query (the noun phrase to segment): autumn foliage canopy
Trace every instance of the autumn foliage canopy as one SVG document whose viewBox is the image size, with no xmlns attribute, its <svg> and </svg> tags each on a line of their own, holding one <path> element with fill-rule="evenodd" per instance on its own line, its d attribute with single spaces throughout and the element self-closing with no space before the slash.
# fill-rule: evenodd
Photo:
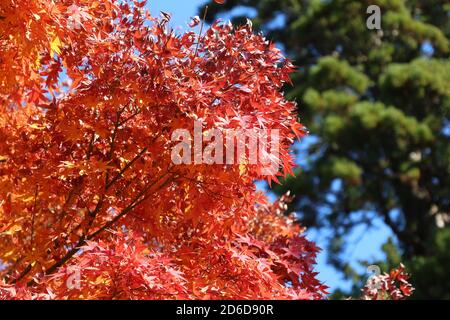
<svg viewBox="0 0 450 320">
<path fill-rule="evenodd" d="M 149 15 L 142 2 L 106 0 L 2 0 L 0 7 L 0 299 L 322 299 L 327 288 L 317 280 L 313 269 L 318 248 L 303 236 L 301 227 L 283 214 L 288 194 L 272 204 L 254 186 L 255 179 L 277 180 L 277 176 L 291 172 L 293 162 L 288 150 L 295 138 L 303 135 L 302 126 L 297 122 L 296 105 L 285 99 L 281 90 L 294 68 L 269 41 L 252 32 L 250 25 L 235 28 L 227 23 L 217 22 L 201 34 L 192 30 L 180 35 L 168 28 L 168 15 L 155 18 Z M 206 128 L 232 129 L 252 127 L 280 129 L 280 172 L 270 176 L 262 176 L 258 165 L 230 164 L 175 165 L 171 160 L 171 133 L 178 128 L 191 128 L 194 120 L 201 120 Z M 75 270 L 79 275 L 79 283 L 72 285 Z"/>
</svg>

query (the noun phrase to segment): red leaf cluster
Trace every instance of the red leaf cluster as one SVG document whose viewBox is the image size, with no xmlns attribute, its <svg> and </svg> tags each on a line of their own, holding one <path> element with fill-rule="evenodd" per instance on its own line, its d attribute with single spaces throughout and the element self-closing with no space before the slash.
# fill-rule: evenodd
<svg viewBox="0 0 450 320">
<path fill-rule="evenodd" d="M 405 272 L 405 267 L 401 264 L 399 267 L 390 271 L 388 275 L 387 273 L 380 275 L 371 277 L 366 285 L 363 290 L 363 299 L 368 300 L 402 300 L 412 295 L 414 289 L 408 280 L 410 276 Z"/>
</svg>

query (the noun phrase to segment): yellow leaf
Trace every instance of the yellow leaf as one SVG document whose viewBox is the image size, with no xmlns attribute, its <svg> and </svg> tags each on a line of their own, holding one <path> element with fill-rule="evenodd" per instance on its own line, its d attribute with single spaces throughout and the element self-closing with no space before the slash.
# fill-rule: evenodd
<svg viewBox="0 0 450 320">
<path fill-rule="evenodd" d="M 10 251 L 5 253 L 3 256 L 5 258 L 6 258 L 13 255 L 15 253 L 15 249 L 14 249 Z"/>
<path fill-rule="evenodd" d="M 3 234 L 8 235 L 12 235 L 17 232 L 22 230 L 22 227 L 20 225 L 16 224 L 16 225 L 11 226 L 9 229 L 4 232 L 3 233 Z"/>
<path fill-rule="evenodd" d="M 60 54 L 61 52 L 61 48 L 63 45 L 63 44 L 57 35 L 50 44 L 50 54 L 52 57 L 54 53 Z"/>
<path fill-rule="evenodd" d="M 45 129 L 45 126 L 41 126 L 37 124 L 33 124 L 29 125 L 31 128 L 41 130 Z"/>
<path fill-rule="evenodd" d="M 25 198 L 21 201 L 26 202 L 30 202 L 34 200 L 36 198 L 34 196 L 30 196 L 30 197 Z"/>
<path fill-rule="evenodd" d="M 105 278 L 101 275 L 99 276 L 94 280 L 96 281 L 90 281 L 91 284 L 97 285 L 102 284 L 106 284 L 110 283 L 110 280 L 106 278 Z"/>
<path fill-rule="evenodd" d="M 38 50 L 34 50 L 30 55 L 31 57 L 35 57 L 35 60 L 33 64 L 32 62 L 32 66 L 34 70 L 38 70 L 41 66 L 40 62 L 41 58 L 40 54 Z"/>
<path fill-rule="evenodd" d="M 240 165 L 239 163 L 239 173 L 241 177 L 246 171 L 246 165 L 245 163 L 241 163 Z"/>
<path fill-rule="evenodd" d="M 76 167 L 75 163 L 68 161 L 61 161 L 61 165 L 60 163 L 59 167 L 65 167 L 71 169 Z"/>
</svg>

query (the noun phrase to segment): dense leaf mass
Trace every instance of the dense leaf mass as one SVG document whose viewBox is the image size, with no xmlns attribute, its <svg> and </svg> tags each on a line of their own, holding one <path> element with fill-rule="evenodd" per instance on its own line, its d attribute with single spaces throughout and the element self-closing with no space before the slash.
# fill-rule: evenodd
<svg viewBox="0 0 450 320">
<path fill-rule="evenodd" d="M 272 205 L 253 185 L 255 179 L 266 178 L 270 182 L 291 171 L 292 163 L 289 147 L 295 138 L 303 135 L 302 127 L 297 121 L 295 104 L 285 99 L 281 90 L 293 67 L 269 41 L 252 32 L 250 24 L 237 28 L 225 23 L 215 23 L 202 35 L 192 32 L 177 35 L 167 27 L 167 14 L 158 19 L 148 15 L 142 2 L 104 1 L 49 1 L 7 0 L 0 3 L 0 205 L 0 248 L 1 270 L 0 298 L 16 299 L 176 299 L 183 298 L 314 299 L 323 297 L 327 288 L 317 280 L 313 269 L 318 248 L 304 237 L 300 227 L 284 215 L 284 197 Z M 206 128 L 232 129 L 245 128 L 278 129 L 282 138 L 280 149 L 280 172 L 264 178 L 259 165 L 174 165 L 171 160 L 171 133 L 178 128 L 192 129 L 194 120 L 201 120 Z M 80 282 L 72 285 L 78 269 Z"/>
</svg>

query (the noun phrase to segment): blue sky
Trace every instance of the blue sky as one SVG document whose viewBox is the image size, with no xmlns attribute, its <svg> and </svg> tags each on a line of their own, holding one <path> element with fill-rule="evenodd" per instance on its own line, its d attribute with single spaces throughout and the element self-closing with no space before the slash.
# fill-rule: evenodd
<svg viewBox="0 0 450 320">
<path fill-rule="evenodd" d="M 189 23 L 191 17 L 197 15 L 197 11 L 200 6 L 208 1 L 202 0 L 147 0 L 147 6 L 150 10 L 151 14 L 155 16 L 159 15 L 159 12 L 162 11 L 167 12 L 172 14 L 172 19 L 170 24 L 176 29 L 180 29 L 179 27 L 186 29 L 187 23 Z"/>
<path fill-rule="evenodd" d="M 363 227 L 357 228 L 350 236 L 351 244 L 345 249 L 345 260 L 350 262 L 354 267 L 358 267 L 357 260 L 367 260 L 380 259 L 383 257 L 380 251 L 380 247 L 391 234 L 391 232 L 380 220 L 376 220 L 373 227 L 368 231 Z M 148 7 L 153 16 L 157 16 L 161 10 L 172 14 L 172 19 L 170 25 L 179 32 L 186 30 L 191 17 L 198 14 L 198 8 L 205 4 L 206 0 L 148 0 Z M 322 251 L 319 255 L 318 259 L 317 270 L 319 273 L 319 278 L 329 286 L 331 290 L 338 288 L 349 289 L 350 283 L 343 281 L 340 275 L 331 267 L 326 264 L 326 251 Z M 326 231 L 319 233 L 312 230 L 307 232 L 307 236 L 321 247 L 325 247 L 329 237 Z M 357 268 L 360 272 L 364 272 L 361 268 Z"/>
</svg>

